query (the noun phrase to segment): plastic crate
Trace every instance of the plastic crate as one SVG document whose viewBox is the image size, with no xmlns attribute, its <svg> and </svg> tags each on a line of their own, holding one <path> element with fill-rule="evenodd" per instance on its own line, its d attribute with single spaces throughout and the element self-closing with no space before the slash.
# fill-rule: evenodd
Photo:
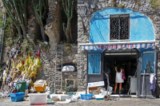
<svg viewBox="0 0 160 106">
<path fill-rule="evenodd" d="M 32 93 L 28 94 L 29 96 L 29 100 L 31 105 L 43 105 L 47 104 L 47 98 L 48 94 L 44 93 Z"/>
<path fill-rule="evenodd" d="M 83 100 L 91 100 L 93 96 L 93 94 L 81 94 L 80 98 Z"/>
<path fill-rule="evenodd" d="M 18 92 L 16 93 L 11 93 L 10 95 L 12 103 L 13 102 L 23 101 L 24 99 L 25 93 L 23 92 Z"/>
</svg>

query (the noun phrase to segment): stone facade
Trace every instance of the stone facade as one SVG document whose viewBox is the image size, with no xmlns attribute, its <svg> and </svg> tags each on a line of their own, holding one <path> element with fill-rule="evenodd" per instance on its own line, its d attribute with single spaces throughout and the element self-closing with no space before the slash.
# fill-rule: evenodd
<svg viewBox="0 0 160 106">
<path fill-rule="evenodd" d="M 43 62 L 43 71 L 44 69 L 42 77 L 47 80 L 47 82 L 51 90 L 51 92 L 60 92 L 65 89 L 62 88 L 64 83 L 63 77 L 65 77 L 60 70 L 61 70 L 61 65 L 67 63 L 76 63 L 74 64 L 78 63 L 76 61 L 77 47 L 76 45 L 66 44 L 59 44 L 56 49 L 51 48 L 47 51 L 45 51 L 41 53 L 41 57 Z M 71 76 L 71 78 L 76 80 L 75 73 L 75 71 L 74 73 L 73 71 L 74 77 Z M 70 73 L 71 75 L 72 73 L 72 72 Z M 58 91 L 55 90 L 58 89 Z M 69 77 L 68 79 L 70 79 Z"/>
<path fill-rule="evenodd" d="M 155 46 L 159 48 L 160 40 L 160 13 L 159 9 L 155 9 L 151 8 L 153 7 L 150 3 L 151 0 L 78 0 L 77 8 L 78 16 L 78 44 L 81 43 L 88 43 L 89 33 L 89 22 L 91 17 L 93 13 L 99 10 L 103 10 L 103 9 L 111 7 L 120 8 L 129 8 L 135 11 L 141 12 L 142 13 L 151 18 L 155 27 L 155 32 L 157 45 Z M 80 48 L 78 45 L 78 56 L 81 56 L 81 64 L 82 62 L 81 66 L 80 63 L 76 63 L 78 64 L 77 66 L 79 70 L 78 71 L 78 80 L 79 78 L 78 86 L 79 90 L 85 89 L 84 83 L 85 85 L 87 80 L 87 77 L 83 77 L 83 76 L 87 76 L 87 63 L 86 56 L 87 56 L 85 52 L 80 50 Z M 158 73 L 160 79 L 160 67 L 158 67 Z M 158 60 L 158 64 L 160 61 L 160 60 Z M 77 60 L 79 60 L 78 57 Z M 85 78 L 86 78 L 86 80 L 84 79 Z M 82 79 L 84 80 L 79 80 Z M 159 50 L 158 48 L 157 50 Z M 159 83 L 160 85 L 160 82 Z"/>
<path fill-rule="evenodd" d="M 43 71 L 42 75 L 47 81 L 47 82 L 51 89 L 51 92 L 55 92 L 56 80 L 60 80 L 62 81 L 58 84 L 63 84 L 63 76 L 61 72 L 57 71 L 57 65 L 59 65 L 65 63 L 75 63 L 77 66 L 77 70 L 76 74 L 74 73 L 73 72 L 74 77 L 70 77 L 74 79 L 77 81 L 78 90 L 84 90 L 86 89 L 87 79 L 87 52 L 85 51 L 81 51 L 79 44 L 82 43 L 88 43 L 89 35 L 89 25 L 90 19 L 93 13 L 99 10 L 103 10 L 103 9 L 111 7 L 122 8 L 129 8 L 135 11 L 141 12 L 142 13 L 151 18 L 153 22 L 155 27 L 155 31 L 157 46 L 157 50 L 160 50 L 160 10 L 156 9 L 153 9 L 150 3 L 150 0 L 78 0 L 77 4 L 78 22 L 78 37 L 77 39 L 78 45 L 66 44 L 58 44 L 57 48 L 53 47 L 52 47 L 48 50 L 44 50 L 41 54 L 42 59 L 43 63 Z M 50 17 L 47 21 L 47 23 L 49 23 L 56 20 L 55 19 L 54 14 L 49 14 L 49 18 Z M 49 6 L 55 6 L 57 1 L 55 0 L 49 0 L 50 5 L 51 4 L 53 3 L 54 4 Z M 158 70 L 159 80 L 160 78 L 160 65 L 158 66 Z M 50 7 L 50 13 L 52 13 L 52 8 L 54 12 L 54 8 Z M 59 53 L 62 53 L 62 55 L 58 57 Z M 160 64 L 160 60 L 159 59 L 157 63 L 159 63 Z M 62 86 L 61 85 L 61 89 L 58 90 L 62 90 Z M 76 76 L 78 77 L 76 79 L 75 75 Z"/>
</svg>

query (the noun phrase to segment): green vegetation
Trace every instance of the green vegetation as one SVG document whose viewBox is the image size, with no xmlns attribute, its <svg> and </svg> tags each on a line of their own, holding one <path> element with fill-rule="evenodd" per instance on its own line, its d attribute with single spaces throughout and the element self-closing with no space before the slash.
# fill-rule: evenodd
<svg viewBox="0 0 160 106">
<path fill-rule="evenodd" d="M 3 27 L 3 21 L 4 20 L 0 19 L 0 27 Z"/>
<path fill-rule="evenodd" d="M 26 33 L 27 31 L 26 32 L 27 27 L 26 29 L 27 23 L 27 0 L 19 0 L 21 1 L 17 0 L 8 0 L 10 1 L 6 0 L 2 0 L 5 8 L 9 17 L 11 18 L 13 24 L 17 31 L 20 38 L 21 39 L 26 38 Z"/>
<path fill-rule="evenodd" d="M 153 9 L 160 9 L 160 0 L 151 0 L 150 3 Z"/>
<path fill-rule="evenodd" d="M 63 23 L 63 29 L 65 33 L 66 39 L 67 37 L 67 42 L 72 42 L 73 41 L 71 29 L 71 21 L 73 17 L 73 12 L 75 0 L 62 0 L 62 4 L 65 14 L 67 18 L 67 23 Z"/>
<path fill-rule="evenodd" d="M 125 6 L 124 4 L 118 4 L 117 7 L 122 8 L 126 7 Z"/>
<path fill-rule="evenodd" d="M 29 42 L 34 43 L 38 41 L 49 41 L 45 33 L 45 29 L 44 26 L 49 23 L 47 23 L 48 19 L 47 20 L 48 16 L 49 7 L 48 0 L 6 0 L 2 0 L 5 8 L 6 10 L 7 15 L 12 22 L 11 26 L 8 27 L 13 29 L 7 29 L 6 31 L 10 30 L 14 30 L 14 34 L 18 37 L 19 41 L 23 42 L 24 39 L 28 39 Z M 55 12 L 57 16 L 60 16 L 58 21 L 61 23 L 58 23 L 62 32 L 62 34 L 60 30 L 59 32 L 61 37 L 61 40 L 64 40 L 64 42 L 72 43 L 74 42 L 75 44 L 77 34 L 72 34 L 78 29 L 74 28 L 76 27 L 75 24 L 72 23 L 74 22 L 76 23 L 77 17 L 77 15 L 75 11 L 76 9 L 76 0 L 55 0 L 56 3 L 57 1 L 57 6 L 54 8 L 60 8 L 60 10 L 58 14 L 57 15 L 56 10 L 52 12 L 54 12 L 52 17 L 56 17 L 55 14 Z M 52 24 L 56 24 L 56 19 L 53 20 L 55 23 Z M 8 34 L 11 35 L 13 34 Z"/>
<path fill-rule="evenodd" d="M 45 14 L 47 10 L 48 6 L 48 4 L 47 0 L 32 0 L 32 6 L 36 20 L 36 21 L 40 27 L 40 29 L 43 41 L 47 40 L 46 39 L 45 37 L 44 26 L 43 21 L 45 18 Z"/>
<path fill-rule="evenodd" d="M 0 13 L 0 27 L 3 27 L 3 18 L 2 20 L 3 15 L 4 14 Z"/>
<path fill-rule="evenodd" d="M 12 21 L 10 17 L 7 17 L 6 21 L 5 30 L 5 44 L 3 45 L 7 46 L 11 46 L 10 47 L 14 44 L 15 40 L 17 40 L 15 36 L 14 38 L 14 34 L 13 30 L 14 32 L 12 25 Z"/>
</svg>

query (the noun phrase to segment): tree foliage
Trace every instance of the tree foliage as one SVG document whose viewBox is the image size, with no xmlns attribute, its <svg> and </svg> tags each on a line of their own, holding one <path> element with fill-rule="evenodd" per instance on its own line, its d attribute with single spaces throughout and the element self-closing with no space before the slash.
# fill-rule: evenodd
<svg viewBox="0 0 160 106">
<path fill-rule="evenodd" d="M 34 41 L 34 40 L 38 40 L 34 38 L 42 39 L 44 41 L 46 41 L 45 30 L 44 32 L 44 27 L 46 23 L 48 10 L 49 10 L 48 4 L 48 0 L 2 0 L 5 8 L 6 8 L 6 12 L 13 23 L 12 23 L 16 29 L 17 30 L 13 32 L 16 32 L 20 39 L 28 39 L 28 37 Z M 63 14 L 64 16 L 63 20 L 59 19 L 59 21 L 62 22 L 58 25 L 61 27 L 59 28 L 63 30 L 66 40 L 70 43 L 75 42 L 73 31 L 75 30 L 71 29 L 76 26 L 74 24 L 74 27 L 72 22 L 73 22 L 76 6 L 76 0 L 57 0 L 58 3 L 60 3 L 60 13 L 58 14 Z M 32 37 L 35 35 L 37 37 Z M 63 33 L 59 33 L 62 34 L 63 37 Z M 54 21 L 55 23 L 57 22 L 55 21 Z M 35 27 L 37 28 L 32 28 Z M 55 14 L 54 12 L 53 14 Z M 38 32 L 35 32 L 36 31 Z"/>
<path fill-rule="evenodd" d="M 41 33 L 41 35 L 44 42 L 46 39 L 45 37 L 44 26 L 43 20 L 45 19 L 45 15 L 48 8 L 48 4 L 47 0 L 32 0 L 32 5 L 34 13 L 36 20 L 40 27 Z"/>
<path fill-rule="evenodd" d="M 75 0 L 62 0 L 62 4 L 65 14 L 67 18 L 67 21 L 66 26 L 64 22 L 63 24 L 63 29 L 65 33 L 66 39 L 67 37 L 67 42 L 72 42 L 73 40 L 71 29 L 71 21 L 73 17 L 73 13 Z"/>
<path fill-rule="evenodd" d="M 152 8 L 156 9 L 160 9 L 160 0 L 152 0 L 150 1 Z"/>
<path fill-rule="evenodd" d="M 2 0 L 5 8 L 6 8 L 7 13 L 8 15 L 11 19 L 13 23 L 17 30 L 18 34 L 21 39 L 24 38 L 26 38 L 26 34 L 27 18 L 27 0 Z"/>
<path fill-rule="evenodd" d="M 47 4 L 48 6 L 47 0 L 29 0 L 31 1 L 25 0 L 3 0 L 4 7 L 6 8 L 6 11 L 8 15 L 11 19 L 13 23 L 13 24 L 16 28 L 17 31 L 20 38 L 21 39 L 29 39 L 27 38 L 28 36 L 27 37 L 28 29 L 27 27 L 28 23 L 28 15 L 31 15 L 29 14 L 28 13 L 28 8 L 31 8 L 34 13 L 35 14 L 33 14 L 36 20 L 36 22 L 39 26 L 40 27 L 41 35 L 43 39 L 43 41 L 45 40 L 44 33 L 44 24 L 43 19 L 44 21 L 44 15 L 47 11 Z M 33 3 L 31 4 L 33 5 L 29 5 L 29 2 Z"/>
</svg>

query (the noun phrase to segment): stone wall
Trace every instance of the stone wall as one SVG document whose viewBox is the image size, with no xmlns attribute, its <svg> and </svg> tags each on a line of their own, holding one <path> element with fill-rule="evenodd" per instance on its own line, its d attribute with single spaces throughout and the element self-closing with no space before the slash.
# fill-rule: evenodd
<svg viewBox="0 0 160 106">
<path fill-rule="evenodd" d="M 89 33 L 89 22 L 91 17 L 93 13 L 99 10 L 103 10 L 103 9 L 111 7 L 122 8 L 129 8 L 135 11 L 141 12 L 142 13 L 149 17 L 150 17 L 153 22 L 155 27 L 155 31 L 157 46 L 159 49 L 160 39 L 160 9 L 153 9 L 151 3 L 150 5 L 150 0 L 78 0 L 77 10 L 78 14 L 78 44 L 81 43 L 88 43 Z M 79 65 L 78 66 L 78 72 L 79 86 L 79 90 L 85 89 L 85 88 L 84 84 L 86 83 L 86 79 L 83 78 L 87 78 L 82 76 L 87 76 L 87 63 L 86 56 L 87 53 L 83 51 L 81 51 L 79 45 L 78 48 L 78 57 L 82 57 L 82 62 L 81 60 L 82 65 L 80 65 L 79 61 L 77 61 Z M 160 67 L 158 70 L 159 76 L 160 74 Z M 82 79 L 84 79 L 83 80 L 79 80 Z"/>
<path fill-rule="evenodd" d="M 42 77 L 47 80 L 47 82 L 51 90 L 51 92 L 55 92 L 56 87 L 54 86 L 59 86 L 59 85 L 61 86 L 59 90 L 61 91 L 63 90 L 61 85 L 59 84 L 61 83 L 63 84 L 64 83 L 63 79 L 61 79 L 63 76 L 60 70 L 62 70 L 57 66 L 61 66 L 61 64 L 68 63 L 75 63 L 76 65 L 76 57 L 77 51 L 77 47 L 76 45 L 68 44 L 60 44 L 56 47 L 58 48 L 53 49 L 51 48 L 47 51 L 45 51 L 41 53 L 41 57 L 43 62 L 43 73 Z M 60 81 L 60 80 L 63 82 L 57 82 L 57 80 Z M 76 81 L 76 77 L 74 77 L 75 79 Z M 60 54 L 61 52 L 61 56 Z"/>
</svg>

